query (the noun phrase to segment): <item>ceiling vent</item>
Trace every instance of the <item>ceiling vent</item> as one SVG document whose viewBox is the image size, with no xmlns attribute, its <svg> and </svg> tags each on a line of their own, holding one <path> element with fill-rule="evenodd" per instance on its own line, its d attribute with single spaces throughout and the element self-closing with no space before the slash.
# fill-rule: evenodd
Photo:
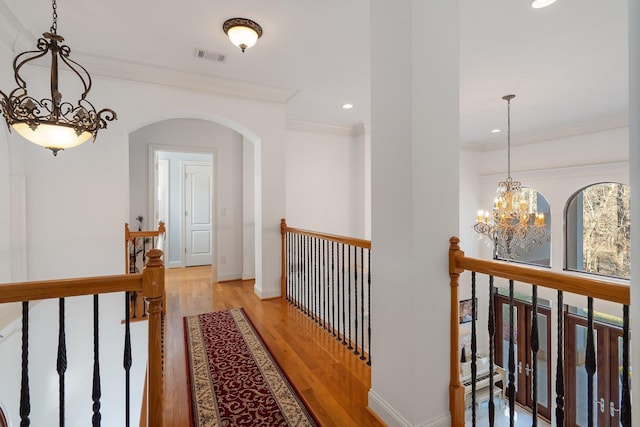
<svg viewBox="0 0 640 427">
<path fill-rule="evenodd" d="M 195 48 L 194 51 L 194 57 L 209 60 L 222 63 L 226 61 L 226 56 L 218 53 L 205 50 L 206 49 Z"/>
</svg>

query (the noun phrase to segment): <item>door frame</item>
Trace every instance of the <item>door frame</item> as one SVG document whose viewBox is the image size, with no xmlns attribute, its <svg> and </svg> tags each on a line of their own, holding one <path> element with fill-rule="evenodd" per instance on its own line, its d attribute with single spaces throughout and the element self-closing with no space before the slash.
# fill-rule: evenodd
<svg viewBox="0 0 640 427">
<path fill-rule="evenodd" d="M 213 197 L 218 193 L 214 190 L 213 186 L 216 180 L 214 176 L 214 166 L 212 162 L 187 161 L 180 161 L 181 179 L 180 177 L 181 199 L 181 207 L 182 211 L 181 220 L 181 234 L 182 238 L 181 251 L 181 258 L 183 266 L 186 267 L 186 252 L 187 248 L 186 241 L 187 241 L 186 230 L 187 226 L 184 213 L 187 209 L 186 202 L 186 170 L 188 166 L 207 166 L 211 167 L 211 192 L 210 196 L 211 202 L 211 243 L 211 265 L 214 266 L 214 262 L 217 258 L 217 249 L 214 245 L 217 239 L 214 236 L 214 231 L 217 227 L 217 219 L 215 215 L 217 202 Z"/>
<path fill-rule="evenodd" d="M 532 303 L 516 299 L 514 301 L 514 308 L 518 306 L 518 312 L 523 311 L 523 316 L 518 316 L 514 319 L 519 336 L 525 340 L 527 346 L 517 345 L 515 373 L 518 385 L 524 383 L 530 385 L 532 385 L 531 378 L 525 371 L 532 368 L 532 354 L 530 350 L 530 335 L 531 323 L 530 319 L 533 311 Z M 501 336 L 501 326 L 503 322 L 501 304 L 509 304 L 509 298 L 495 292 L 493 301 L 496 320 L 496 331 L 500 331 L 500 335 L 496 332 L 494 345 L 496 357 L 496 360 L 501 360 L 507 376 L 505 386 L 508 386 L 508 370 L 507 361 L 502 361 L 503 348 Z M 550 421 L 552 408 L 554 404 L 552 390 L 551 386 L 552 382 L 552 373 L 551 356 L 547 353 L 547 372 L 548 408 L 538 404 L 538 415 Z M 532 398 L 531 394 L 526 392 L 532 387 L 519 387 L 516 391 L 516 402 L 528 407 L 532 404 Z M 547 316 L 547 350 L 550 354 L 551 347 L 551 308 L 538 305 L 538 313 Z M 523 364 L 521 371 L 518 366 L 518 360 Z M 544 385 L 538 384 L 538 389 Z"/>
<path fill-rule="evenodd" d="M 594 319 L 594 329 L 597 333 L 596 342 L 596 377 L 598 389 L 593 391 L 595 400 L 604 399 L 605 406 L 603 413 L 598 403 L 594 403 L 598 417 L 594 421 L 599 425 L 619 425 L 619 411 L 611 418 L 610 411 L 611 397 L 616 394 L 621 395 L 618 386 L 618 362 L 612 362 L 612 358 L 618 361 L 620 356 L 617 348 L 618 338 L 622 336 L 622 328 L 616 325 L 600 322 Z M 565 377 L 566 381 L 565 394 L 565 401 L 573 403 L 567 405 L 566 422 L 575 425 L 576 415 L 575 407 L 576 391 L 576 375 L 573 362 L 576 358 L 575 345 L 575 329 L 577 325 L 588 328 L 588 318 L 564 310 L 565 338 Z M 620 402 L 614 402 L 614 407 L 619 408 Z M 612 357 L 614 350 L 617 357 Z M 606 376 L 606 383 L 602 380 Z"/>
<path fill-rule="evenodd" d="M 211 162 L 213 183 L 212 188 L 213 193 L 212 200 L 212 248 L 214 258 L 212 262 L 213 274 L 213 280 L 217 282 L 217 271 L 219 271 L 219 260 L 217 256 L 219 247 L 218 230 L 218 219 L 216 206 L 218 205 L 218 151 L 216 147 L 203 147 L 174 145 L 148 144 L 148 154 L 149 188 L 153 191 L 149 191 L 148 212 L 149 217 L 155 221 L 156 216 L 155 197 L 157 189 L 157 170 L 156 165 L 158 152 L 192 153 L 195 154 L 211 154 L 212 158 Z M 180 219 L 180 224 L 173 224 L 172 227 L 178 226 L 181 230 L 182 237 L 180 242 L 180 259 L 179 263 L 166 262 L 167 268 L 185 267 L 183 217 L 181 214 Z M 180 188 L 180 203 L 183 207 L 183 188 Z M 184 175 L 182 175 L 181 182 L 182 187 L 183 187 Z"/>
</svg>

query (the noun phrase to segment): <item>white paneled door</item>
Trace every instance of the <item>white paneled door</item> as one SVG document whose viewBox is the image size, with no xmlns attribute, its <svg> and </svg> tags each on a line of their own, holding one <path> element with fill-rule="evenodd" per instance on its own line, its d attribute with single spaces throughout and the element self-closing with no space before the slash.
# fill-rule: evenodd
<svg viewBox="0 0 640 427">
<path fill-rule="evenodd" d="M 211 265 L 213 257 L 212 242 L 212 170 L 211 165 L 191 164 L 186 163 L 184 167 L 185 177 L 185 189 L 184 196 L 185 208 L 184 212 L 185 218 L 185 266 Z"/>
</svg>

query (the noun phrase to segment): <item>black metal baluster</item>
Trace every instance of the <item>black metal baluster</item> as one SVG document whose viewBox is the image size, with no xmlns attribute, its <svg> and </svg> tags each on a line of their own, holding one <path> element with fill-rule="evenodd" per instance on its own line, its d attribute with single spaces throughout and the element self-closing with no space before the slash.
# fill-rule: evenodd
<svg viewBox="0 0 640 427">
<path fill-rule="evenodd" d="M 336 336 L 335 327 L 336 329 L 335 318 L 335 296 L 336 292 L 335 287 L 335 242 L 331 241 L 331 288 L 332 292 L 331 301 L 331 313 L 332 322 L 331 324 L 332 336 Z"/>
<path fill-rule="evenodd" d="M 539 350 L 538 312 L 538 290 L 536 285 L 532 285 L 532 321 L 530 342 L 532 355 L 532 427 L 537 427 L 538 403 L 538 389 L 537 366 L 537 354 Z"/>
<path fill-rule="evenodd" d="M 19 409 L 21 420 L 20 427 L 27 427 L 30 425 L 30 421 L 29 417 L 31 408 L 30 403 L 29 378 L 28 373 L 29 323 L 29 302 L 27 301 L 22 302 L 22 350 L 21 383 L 20 404 Z"/>
<path fill-rule="evenodd" d="M 65 374 L 67 367 L 66 333 L 65 332 L 65 298 L 59 298 L 59 326 L 58 347 L 56 368 L 59 378 L 59 423 L 60 427 L 65 426 Z M 127 312 L 129 311 L 127 304 Z"/>
<path fill-rule="evenodd" d="M 371 249 L 369 249 L 367 253 L 368 255 L 368 276 L 367 280 L 368 286 L 368 358 L 367 365 L 371 366 Z"/>
<path fill-rule="evenodd" d="M 366 360 L 365 351 L 364 339 L 365 335 L 364 308 L 364 248 L 360 247 L 361 269 L 361 326 L 362 330 L 361 331 L 361 353 L 360 360 Z"/>
<path fill-rule="evenodd" d="M 354 308 L 354 322 L 355 338 L 355 342 L 354 355 L 359 355 L 358 346 L 358 294 L 358 264 L 357 247 L 354 247 Z"/>
<path fill-rule="evenodd" d="M 321 298 L 320 267 L 320 249 L 321 247 L 319 238 L 315 238 L 316 242 L 315 244 L 316 248 L 316 263 L 315 261 L 316 269 L 316 275 L 315 273 L 316 281 L 316 298 L 314 314 L 314 318 L 316 323 L 320 324 L 320 308 Z"/>
<path fill-rule="evenodd" d="M 321 305 L 321 324 L 324 330 L 326 330 L 326 304 L 327 300 L 326 295 L 327 282 L 326 277 L 326 242 L 323 238 L 321 247 L 322 247 L 321 281 L 322 284 L 321 289 L 321 294 L 322 298 Z"/>
<path fill-rule="evenodd" d="M 93 410 L 92 423 L 93 427 L 99 427 L 101 424 L 100 404 L 101 392 L 100 378 L 99 355 L 99 316 L 98 307 L 99 299 L 98 295 L 94 295 L 93 299 L 94 327 L 94 353 L 93 376 L 92 398 L 93 402 Z"/>
<path fill-rule="evenodd" d="M 489 345 L 489 353 L 490 393 L 493 393 L 494 382 L 493 375 L 494 369 L 495 327 L 494 294 L 494 277 L 489 275 L 489 304 L 488 323 Z M 494 427 L 495 417 L 495 406 L 492 398 L 490 399 L 488 405 L 490 427 Z"/>
<path fill-rule="evenodd" d="M 304 306 L 300 292 L 300 234 L 295 234 L 293 238 L 293 256 L 294 286 L 293 284 L 296 303 L 296 307 L 304 313 Z"/>
<path fill-rule="evenodd" d="M 309 292 L 309 278 L 307 272 L 307 265 L 306 261 L 309 242 L 309 236 L 302 236 L 302 251 L 300 261 L 302 264 L 302 286 L 304 290 L 304 294 L 305 296 L 304 300 L 304 304 L 309 311 L 309 301 L 311 301 L 311 292 Z"/>
<path fill-rule="evenodd" d="M 323 250 L 324 256 L 323 267 L 324 273 L 323 277 L 324 281 L 324 308 L 323 325 L 325 330 L 329 332 L 330 309 L 329 302 L 330 280 L 329 251 L 329 243 L 327 240 L 323 240 Z"/>
<path fill-rule="evenodd" d="M 296 274 L 297 284 L 297 288 L 298 298 L 300 310 L 304 312 L 305 310 L 304 304 L 304 300 L 301 276 L 302 275 L 301 268 L 301 250 L 302 246 L 301 241 L 303 236 L 299 234 L 297 236 L 296 256 L 297 276 Z"/>
<path fill-rule="evenodd" d="M 515 407 L 515 372 L 514 325 L 514 281 L 509 279 L 509 344 L 508 365 L 509 375 L 508 373 L 509 381 L 508 386 L 509 408 L 509 417 L 510 415 L 509 423 L 510 427 L 514 427 Z"/>
<path fill-rule="evenodd" d="M 564 311 L 563 296 L 563 292 L 558 289 L 557 304 L 557 341 L 556 382 L 556 427 L 564 427 L 564 420 L 565 416 L 564 409 L 564 364 L 563 349 L 564 343 L 563 332 L 564 322 L 563 315 Z"/>
<path fill-rule="evenodd" d="M 342 344 L 345 345 L 347 344 L 346 337 L 347 328 L 346 325 L 346 317 L 345 294 L 346 294 L 345 287 L 345 259 L 346 261 L 345 252 L 345 245 L 343 242 L 342 247 L 342 329 Z M 348 266 L 347 271 L 348 273 Z M 347 248 L 348 250 L 348 245 Z"/>
<path fill-rule="evenodd" d="M 594 407 L 594 375 L 596 371 L 596 360 L 594 338 L 593 309 L 593 297 L 588 297 L 588 324 L 587 337 L 585 361 L 585 368 L 587 372 L 587 381 L 588 387 L 587 391 L 588 405 L 588 418 L 587 416 L 588 427 L 593 427 L 594 423 L 593 411 Z"/>
<path fill-rule="evenodd" d="M 341 284 L 343 286 L 343 275 L 341 283 L 341 271 L 344 272 L 344 258 L 343 260 L 344 248 L 342 243 L 336 243 L 337 251 L 337 260 L 338 264 L 337 269 L 337 327 L 337 331 L 336 341 L 342 341 L 341 335 L 343 334 L 343 330 L 341 326 L 341 300 L 343 293 L 341 289 Z M 342 312 L 344 312 L 344 307 L 342 307 Z"/>
<path fill-rule="evenodd" d="M 125 337 L 123 361 L 123 365 L 125 372 L 125 407 L 126 427 L 130 427 L 130 369 L 132 365 L 132 352 L 131 348 L 130 325 L 130 318 L 128 310 L 125 311 Z M 128 290 L 125 294 L 125 300 L 129 300 L 129 293 Z"/>
<path fill-rule="evenodd" d="M 623 309 L 623 360 L 622 383 L 621 401 L 619 406 L 620 410 L 620 422 L 623 427 L 631 427 L 631 421 L 632 417 L 631 408 L 631 400 L 629 382 L 629 357 L 630 353 L 629 344 L 630 340 L 629 333 L 629 306 L 624 304 Z"/>
<path fill-rule="evenodd" d="M 472 308 L 471 317 L 472 321 L 471 330 L 471 364 L 472 404 L 471 403 L 472 411 L 472 426 L 476 427 L 476 392 L 477 370 L 477 341 L 476 328 L 475 309 L 476 287 L 476 271 L 471 271 L 471 284 L 472 294 L 471 298 L 472 302 Z M 490 400 L 493 400 L 492 394 L 490 389 Z"/>
<path fill-rule="evenodd" d="M 352 276 L 351 273 L 351 247 L 349 244 L 348 249 L 348 309 L 348 348 L 349 350 L 353 349 L 352 342 L 352 336 L 351 332 L 352 322 L 351 316 L 352 312 L 351 289 Z"/>
<path fill-rule="evenodd" d="M 290 303 L 294 304 L 293 291 L 293 271 L 292 248 L 292 234 L 289 232 L 287 232 L 287 265 L 289 273 L 287 279 L 287 285 L 288 293 L 287 298 Z"/>
</svg>

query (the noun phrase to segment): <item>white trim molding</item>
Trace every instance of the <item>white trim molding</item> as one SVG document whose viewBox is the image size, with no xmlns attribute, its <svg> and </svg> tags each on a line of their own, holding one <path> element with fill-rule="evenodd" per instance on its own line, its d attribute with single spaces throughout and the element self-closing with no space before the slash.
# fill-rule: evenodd
<svg viewBox="0 0 640 427">
<path fill-rule="evenodd" d="M 412 424 L 407 420 L 392 407 L 381 397 L 377 394 L 374 390 L 370 389 L 368 395 L 368 407 L 385 422 L 390 427 L 412 427 Z"/>
</svg>

